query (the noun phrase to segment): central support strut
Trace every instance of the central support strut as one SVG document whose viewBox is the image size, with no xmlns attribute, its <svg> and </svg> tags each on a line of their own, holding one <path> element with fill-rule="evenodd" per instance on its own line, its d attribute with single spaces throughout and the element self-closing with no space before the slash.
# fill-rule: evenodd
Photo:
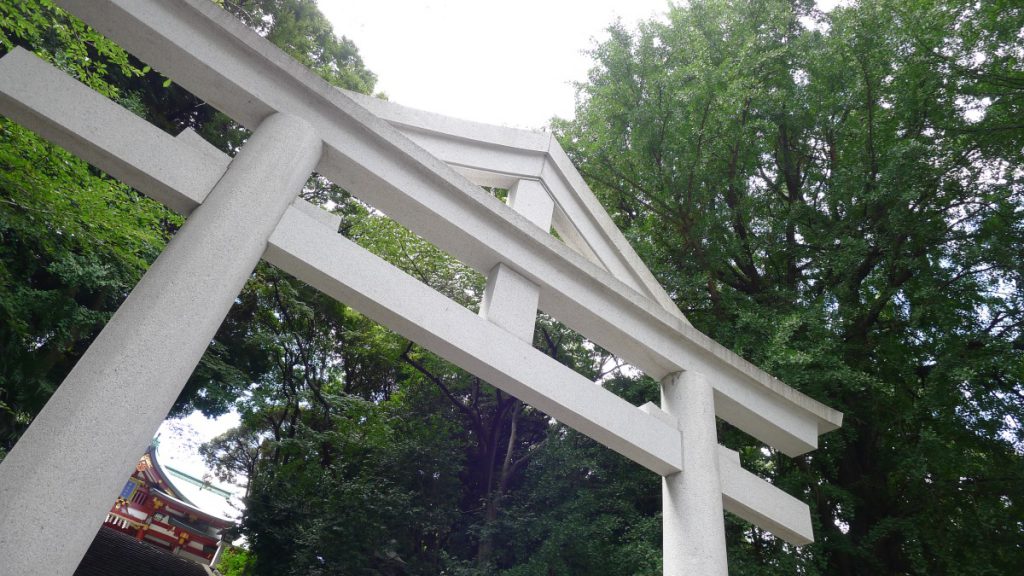
<svg viewBox="0 0 1024 576">
<path fill-rule="evenodd" d="M 682 472 L 663 477 L 663 575 L 668 576 L 728 576 L 726 546 L 722 511 L 723 507 L 713 389 L 702 374 L 688 371 L 669 375 L 662 382 L 662 409 L 677 419 L 681 435 L 682 455 Z"/>
</svg>

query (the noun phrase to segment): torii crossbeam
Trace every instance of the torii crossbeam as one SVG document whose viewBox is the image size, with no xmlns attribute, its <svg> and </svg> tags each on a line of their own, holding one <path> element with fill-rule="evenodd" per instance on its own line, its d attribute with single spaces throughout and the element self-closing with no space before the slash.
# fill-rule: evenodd
<svg viewBox="0 0 1024 576">
<path fill-rule="evenodd" d="M 717 444 L 716 415 L 790 456 L 816 449 L 818 435 L 839 427 L 843 415 L 795 391 L 694 329 L 625 241 L 556 142 L 549 135 L 466 122 L 417 111 L 333 88 L 207 0 L 62 0 L 60 4 L 152 66 L 255 132 L 233 160 L 188 130 L 173 138 L 19 48 L 0 59 L 0 112 L 186 216 L 187 220 L 0 466 L 0 556 L 11 575 L 70 575 L 76 569 L 113 497 L 170 408 L 260 257 L 664 477 L 664 574 L 674 576 L 727 575 L 722 507 L 797 546 L 813 540 L 808 506 L 740 467 L 738 454 Z M 338 234 L 336 217 L 296 197 L 314 169 L 489 278 L 480 313 L 469 311 Z M 662 406 L 634 406 L 531 347 L 534 317 L 539 308 L 662 382 Z M 53 508 L 62 509 L 61 546 L 53 546 L 54 527 L 42 524 Z M 480 184 L 510 188 L 508 206 L 485 193 Z M 129 431 L 111 414 L 130 415 Z M 552 224 L 562 241 L 548 234 Z"/>
</svg>

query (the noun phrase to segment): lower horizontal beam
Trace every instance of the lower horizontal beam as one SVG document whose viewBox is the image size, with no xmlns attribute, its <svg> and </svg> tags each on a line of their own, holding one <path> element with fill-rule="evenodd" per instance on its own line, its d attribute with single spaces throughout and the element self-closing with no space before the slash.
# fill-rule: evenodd
<svg viewBox="0 0 1024 576">
<path fill-rule="evenodd" d="M 800 546 L 812 543 L 814 540 L 809 508 L 806 504 L 752 473 L 741 467 L 738 453 L 720 446 L 718 462 L 724 509 L 758 527 L 767 531 L 793 545 Z"/>
<path fill-rule="evenodd" d="M 794 545 L 801 546 L 813 542 L 813 533 L 808 506 L 758 476 L 742 469 L 738 452 L 719 445 L 717 457 L 724 509 Z M 679 421 L 651 401 L 639 407 L 641 411 L 660 420 L 672 429 L 679 429 Z"/>
<path fill-rule="evenodd" d="M 316 221 L 301 210 L 290 208 L 271 237 L 264 259 L 301 280 L 436 353 L 464 369 L 662 476 L 680 471 L 680 443 L 677 431 L 536 349 L 528 343 L 479 316 Z"/>
</svg>

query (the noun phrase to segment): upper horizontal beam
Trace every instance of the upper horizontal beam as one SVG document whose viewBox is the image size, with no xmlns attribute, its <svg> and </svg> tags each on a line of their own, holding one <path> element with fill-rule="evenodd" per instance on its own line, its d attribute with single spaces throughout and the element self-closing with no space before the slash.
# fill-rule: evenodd
<svg viewBox="0 0 1024 576">
<path fill-rule="evenodd" d="M 264 256 L 268 261 L 546 413 L 661 475 L 679 472 L 679 435 L 661 422 L 532 347 L 529 343 L 475 314 L 337 234 L 337 218 L 299 199 L 281 220 Z M 204 173 L 212 190 L 230 159 L 190 131 L 173 138 L 22 49 L 18 49 L 0 59 L 0 110 L 34 130 L 54 135 L 56 144 L 72 143 L 81 156 L 94 159 L 98 168 L 132 174 L 144 169 Z M 174 199 L 172 209 L 185 214 L 200 204 L 210 190 L 197 190 L 190 180 L 176 180 L 169 185 L 181 188 L 167 190 L 168 183 L 154 179 L 136 179 L 141 191 L 159 200 Z M 83 109 L 96 113 L 96 122 L 114 123 L 100 131 L 78 125 L 58 130 L 59 123 L 76 118 Z M 118 155 L 105 153 L 118 141 L 132 138 L 132 134 L 145 134 L 148 138 L 133 140 L 134 146 L 118 150 Z M 15 87 L 33 78 L 43 79 L 20 92 Z M 43 93 L 61 94 L 58 99 L 34 98 Z M 29 114 L 21 108 L 41 108 Z M 103 102 L 91 101 L 91 94 Z"/>
<path fill-rule="evenodd" d="M 202 0 L 143 2 L 136 0 L 64 0 L 60 3 L 161 71 L 246 126 L 254 126 L 274 110 L 296 115 L 317 126 L 324 138 L 325 152 L 318 171 L 484 274 L 499 262 L 504 262 L 541 287 L 541 309 L 656 378 L 681 370 L 694 369 L 709 375 L 715 388 L 719 416 L 791 456 L 816 448 L 817 434 L 838 427 L 841 414 L 799 393 L 729 351 L 541 231 L 499 201 L 482 192 L 450 168 L 211 3 Z"/>
</svg>

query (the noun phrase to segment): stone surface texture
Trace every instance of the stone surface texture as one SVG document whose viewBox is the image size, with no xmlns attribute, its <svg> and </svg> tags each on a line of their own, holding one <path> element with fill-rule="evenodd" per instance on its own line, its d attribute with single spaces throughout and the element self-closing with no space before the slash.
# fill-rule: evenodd
<svg viewBox="0 0 1024 576">
<path fill-rule="evenodd" d="M 665 576 L 728 576 L 718 449 L 713 391 L 703 374 L 691 371 L 668 376 L 662 382 L 662 408 L 679 422 L 682 447 L 682 471 L 663 477 L 663 572 Z"/>
</svg>

